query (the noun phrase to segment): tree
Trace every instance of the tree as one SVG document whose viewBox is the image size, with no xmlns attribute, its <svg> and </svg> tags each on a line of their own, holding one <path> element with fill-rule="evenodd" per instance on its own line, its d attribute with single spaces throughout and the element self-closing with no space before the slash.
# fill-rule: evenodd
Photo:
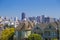
<svg viewBox="0 0 60 40">
<path fill-rule="evenodd" d="M 2 33 L 1 40 L 9 40 L 12 36 L 13 34 L 14 36 L 14 28 L 7 28 L 3 30 Z"/>
<path fill-rule="evenodd" d="M 42 40 L 42 39 L 41 35 L 35 34 L 31 34 L 28 38 L 28 40 Z"/>
<path fill-rule="evenodd" d="M 52 38 L 52 40 L 59 40 L 56 38 Z"/>
</svg>

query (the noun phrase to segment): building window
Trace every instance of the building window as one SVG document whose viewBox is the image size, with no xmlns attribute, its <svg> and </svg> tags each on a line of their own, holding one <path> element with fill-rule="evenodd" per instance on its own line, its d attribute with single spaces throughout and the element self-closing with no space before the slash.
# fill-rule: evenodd
<svg viewBox="0 0 60 40">
<path fill-rule="evenodd" d="M 47 32 L 47 35 L 50 36 L 50 32 Z"/>
<path fill-rule="evenodd" d="M 36 33 L 35 31 L 34 33 Z"/>
<path fill-rule="evenodd" d="M 37 26 L 36 29 L 39 29 Z"/>
<path fill-rule="evenodd" d="M 48 27 L 51 28 L 51 26 Z"/>
<path fill-rule="evenodd" d="M 46 31 L 45 34 L 46 36 L 50 36 L 50 31 Z"/>
</svg>

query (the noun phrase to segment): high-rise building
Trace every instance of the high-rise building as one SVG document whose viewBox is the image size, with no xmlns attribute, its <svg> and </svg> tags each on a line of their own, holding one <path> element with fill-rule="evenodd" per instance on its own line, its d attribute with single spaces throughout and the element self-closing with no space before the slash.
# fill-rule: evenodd
<svg viewBox="0 0 60 40">
<path fill-rule="evenodd" d="M 40 23 L 40 16 L 37 16 L 36 19 L 37 22 Z"/>
<path fill-rule="evenodd" d="M 45 23 L 49 23 L 50 21 L 50 17 L 45 17 Z"/>
<path fill-rule="evenodd" d="M 50 18 L 50 22 L 55 22 L 56 20 L 56 18 Z"/>
<path fill-rule="evenodd" d="M 40 20 L 43 24 L 45 21 L 45 15 L 43 15 L 40 17 Z"/>
<path fill-rule="evenodd" d="M 29 20 L 32 21 L 36 21 L 36 17 L 29 17 Z"/>
<path fill-rule="evenodd" d="M 0 23 L 2 21 L 2 17 L 0 17 Z"/>
<path fill-rule="evenodd" d="M 18 21 L 18 17 L 14 17 L 14 21 Z"/>
<path fill-rule="evenodd" d="M 22 12 L 21 18 L 22 16 L 21 20 L 23 20 L 26 16 L 24 12 Z"/>
</svg>

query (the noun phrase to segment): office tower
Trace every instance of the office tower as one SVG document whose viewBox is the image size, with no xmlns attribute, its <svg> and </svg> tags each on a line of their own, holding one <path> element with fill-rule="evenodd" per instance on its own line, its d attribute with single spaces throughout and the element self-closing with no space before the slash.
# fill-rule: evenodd
<svg viewBox="0 0 60 40">
<path fill-rule="evenodd" d="M 37 16 L 36 19 L 37 23 L 40 23 L 40 16 Z"/>
<path fill-rule="evenodd" d="M 43 14 L 40 18 L 40 20 L 43 24 L 45 21 L 45 16 Z"/>
<path fill-rule="evenodd" d="M 45 23 L 49 23 L 50 21 L 50 17 L 45 17 Z"/>
<path fill-rule="evenodd" d="M 0 23 L 2 21 L 2 17 L 0 17 Z"/>
<path fill-rule="evenodd" d="M 56 18 L 50 18 L 50 22 L 55 22 L 56 20 Z"/>
<path fill-rule="evenodd" d="M 19 25 L 18 18 L 19 17 L 15 17 L 14 20 L 14 26 L 15 28 Z"/>
<path fill-rule="evenodd" d="M 17 21 L 19 19 L 16 17 L 14 17 L 14 21 Z"/>
<path fill-rule="evenodd" d="M 29 17 L 29 20 L 32 21 L 36 21 L 36 17 Z"/>
<path fill-rule="evenodd" d="M 10 19 L 6 16 L 4 18 L 5 21 Z"/>
<path fill-rule="evenodd" d="M 21 18 L 22 16 L 21 20 L 23 20 L 26 16 L 24 12 L 22 12 Z"/>
</svg>

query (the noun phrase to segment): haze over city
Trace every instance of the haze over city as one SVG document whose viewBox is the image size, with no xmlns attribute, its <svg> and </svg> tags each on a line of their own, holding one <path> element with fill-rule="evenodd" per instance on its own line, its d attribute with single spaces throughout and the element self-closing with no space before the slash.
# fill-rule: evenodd
<svg viewBox="0 0 60 40">
<path fill-rule="evenodd" d="M 6 16 L 11 17 L 11 16 L 15 17 L 16 16 L 20 18 L 21 18 L 21 13 L 24 12 L 25 12 L 27 17 L 34 16 L 39 16 L 44 15 L 52 17 L 59 18 L 60 16 L 60 0 L 0 0 L 0 16 Z"/>
</svg>

